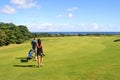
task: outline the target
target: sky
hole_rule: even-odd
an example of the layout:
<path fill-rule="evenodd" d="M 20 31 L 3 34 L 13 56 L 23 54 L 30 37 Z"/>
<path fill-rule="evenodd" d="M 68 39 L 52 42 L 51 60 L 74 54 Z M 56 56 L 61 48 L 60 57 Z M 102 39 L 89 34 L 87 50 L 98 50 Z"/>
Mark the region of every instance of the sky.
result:
<path fill-rule="evenodd" d="M 11 23 L 15 24 L 16 25 L 26 25 L 30 32 L 120 32 L 120 0 L 1 0 L 0 3 L 0 22 Z"/>

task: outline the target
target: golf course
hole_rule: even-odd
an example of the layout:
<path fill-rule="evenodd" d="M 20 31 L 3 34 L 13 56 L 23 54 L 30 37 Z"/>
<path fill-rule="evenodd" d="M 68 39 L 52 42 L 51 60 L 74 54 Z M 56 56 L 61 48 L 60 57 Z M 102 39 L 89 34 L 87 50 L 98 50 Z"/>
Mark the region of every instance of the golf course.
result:
<path fill-rule="evenodd" d="M 31 40 L 33 39 L 23 42 L 25 43 L 19 44 L 11 44 L 7 46 L 0 47 L 0 80 L 120 80 L 120 41 L 113 42 L 116 40 L 120 38 L 120 35 L 115 35 L 113 36 L 80 36 L 52 37 L 41 37 L 40 39 L 42 40 L 44 52 L 46 56 L 44 57 L 43 66 L 43 67 L 38 68 L 37 66 L 37 62 L 34 58 L 30 60 L 27 62 L 21 62 L 22 59 L 26 59 L 27 56 L 29 51 L 31 48 Z"/>

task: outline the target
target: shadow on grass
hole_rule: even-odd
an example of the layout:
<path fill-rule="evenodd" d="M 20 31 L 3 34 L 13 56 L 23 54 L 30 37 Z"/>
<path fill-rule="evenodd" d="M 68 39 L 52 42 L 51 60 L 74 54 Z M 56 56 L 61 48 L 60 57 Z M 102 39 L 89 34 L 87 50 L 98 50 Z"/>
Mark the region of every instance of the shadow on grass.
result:
<path fill-rule="evenodd" d="M 20 59 L 20 62 L 28 62 L 28 61 L 27 57 L 20 57 L 15 59 Z"/>
<path fill-rule="evenodd" d="M 33 58 L 21 57 L 20 57 L 15 59 L 20 59 L 20 62 L 27 62 Z"/>
<path fill-rule="evenodd" d="M 34 65 L 12 65 L 15 67 L 37 67 Z"/>
<path fill-rule="evenodd" d="M 33 58 L 22 57 L 18 57 L 15 59 L 19 59 L 21 63 L 25 63 L 24 62 L 26 63 Z M 37 67 L 34 65 L 13 65 L 13 67 Z"/>
<path fill-rule="evenodd" d="M 33 58 L 22 57 L 19 57 L 15 59 L 19 59 L 21 63 L 26 63 Z M 34 65 L 27 65 L 23 64 L 25 65 L 20 64 L 18 65 L 13 65 L 13 67 L 37 67 Z"/>
<path fill-rule="evenodd" d="M 120 40 L 120 39 L 117 39 L 112 42 L 119 42 Z"/>

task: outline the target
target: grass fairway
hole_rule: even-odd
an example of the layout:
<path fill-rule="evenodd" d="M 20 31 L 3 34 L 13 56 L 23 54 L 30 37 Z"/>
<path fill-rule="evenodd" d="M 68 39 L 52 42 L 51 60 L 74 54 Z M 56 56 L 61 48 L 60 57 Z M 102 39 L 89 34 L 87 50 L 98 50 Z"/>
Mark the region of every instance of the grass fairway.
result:
<path fill-rule="evenodd" d="M 81 37 L 57 37 L 45 38 L 41 38 L 43 43 L 44 51 L 46 55 L 46 57 L 44 57 L 44 63 L 43 61 L 44 67 L 39 68 L 35 67 L 37 66 L 37 62 L 33 59 L 28 62 L 21 63 L 20 60 L 21 59 L 26 57 L 28 52 L 31 47 L 30 41 L 28 41 L 22 44 L 18 45 L 12 45 L 1 47 L 0 48 L 0 80 L 119 80 L 120 78 L 120 42 L 112 42 L 116 39 L 119 39 L 119 36 L 103 36 L 99 37 L 91 36 L 85 36 Z"/>

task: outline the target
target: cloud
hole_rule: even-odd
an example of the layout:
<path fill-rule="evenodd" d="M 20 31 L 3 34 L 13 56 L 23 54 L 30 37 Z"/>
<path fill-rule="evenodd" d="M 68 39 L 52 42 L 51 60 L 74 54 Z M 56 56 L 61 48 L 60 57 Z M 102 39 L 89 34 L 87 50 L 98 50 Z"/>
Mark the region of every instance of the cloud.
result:
<path fill-rule="evenodd" d="M 26 24 L 26 25 L 31 32 L 57 32 L 64 31 L 62 32 L 69 31 L 67 32 L 71 31 L 75 31 L 86 30 L 82 28 L 84 28 L 84 27 L 77 24 L 68 24 L 70 23 L 62 24 L 58 24 L 44 23 L 35 23 L 33 24 Z"/>
<path fill-rule="evenodd" d="M 17 8 L 30 8 L 34 7 L 39 8 L 39 7 L 35 1 L 33 0 L 11 0 L 11 3 L 17 6 Z"/>
<path fill-rule="evenodd" d="M 86 31 L 91 32 L 98 32 L 96 31 L 100 32 L 101 30 L 101 32 L 108 31 L 119 31 L 120 30 L 119 26 L 115 26 L 111 25 L 109 26 L 108 24 L 104 25 L 101 25 L 97 23 L 85 24 L 81 23 L 77 24 L 68 23 L 62 24 L 58 24 L 44 23 L 36 23 L 32 24 L 26 24 L 27 28 L 28 26 L 29 31 L 34 32 L 88 32 Z"/>
<path fill-rule="evenodd" d="M 74 11 L 78 9 L 78 7 L 70 7 L 72 8 L 68 8 L 67 11 Z"/>
<path fill-rule="evenodd" d="M 40 9 L 40 8 L 39 4 L 38 6 L 36 0 L 11 0 L 11 4 L 5 6 L 0 12 L 0 13 L 7 14 L 12 14 L 16 13 L 17 8 L 30 8 L 34 7 L 38 9 Z"/>
<path fill-rule="evenodd" d="M 5 14 L 14 14 L 16 11 L 14 8 L 8 5 L 6 5 L 2 10 L 1 12 Z"/>
<path fill-rule="evenodd" d="M 35 23 L 33 24 L 26 24 L 27 27 L 28 25 L 28 29 L 32 32 L 43 32 L 56 31 L 56 29 L 54 25 L 50 23 Z"/>
<path fill-rule="evenodd" d="M 73 14 L 71 13 L 69 13 L 65 15 L 60 14 L 55 17 L 58 18 L 64 18 L 62 19 L 69 18 L 73 18 Z"/>
<path fill-rule="evenodd" d="M 55 17 L 57 18 L 73 18 L 73 14 L 71 13 L 67 13 L 69 14 L 60 14 Z M 72 8 L 68 8 L 67 11 L 74 11 L 78 9 L 77 7 L 70 7 Z"/>
<path fill-rule="evenodd" d="M 72 12 L 71 14 L 70 12 L 68 15 L 69 18 L 72 18 L 73 16 Z"/>
<path fill-rule="evenodd" d="M 93 27 L 94 29 L 98 29 L 99 27 L 97 23 L 93 23 Z"/>
<path fill-rule="evenodd" d="M 25 0 L 11 0 L 11 3 L 21 5 L 25 3 L 27 1 Z"/>
<path fill-rule="evenodd" d="M 31 32 L 50 32 L 63 31 L 68 30 L 68 25 L 70 27 L 72 25 L 66 24 L 60 24 L 56 25 L 58 24 L 45 23 L 37 23 L 35 24 L 26 24 L 26 25 Z"/>

